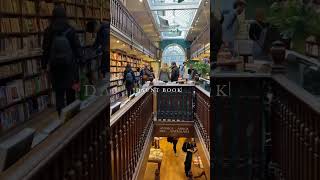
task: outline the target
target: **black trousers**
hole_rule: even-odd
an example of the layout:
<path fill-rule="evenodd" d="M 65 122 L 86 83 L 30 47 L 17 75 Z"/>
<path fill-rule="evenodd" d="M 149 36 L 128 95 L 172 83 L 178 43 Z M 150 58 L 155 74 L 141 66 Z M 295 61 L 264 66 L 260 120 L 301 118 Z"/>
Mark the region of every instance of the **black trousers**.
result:
<path fill-rule="evenodd" d="M 173 141 L 173 148 L 175 154 L 177 151 L 176 149 L 177 141 Z"/>
<path fill-rule="evenodd" d="M 127 84 L 126 87 L 128 97 L 132 94 L 134 93 L 133 86 L 133 84 Z"/>
<path fill-rule="evenodd" d="M 63 108 L 68 105 L 75 101 L 76 97 L 76 95 L 75 90 L 74 90 L 71 88 L 57 88 L 56 90 L 55 88 L 56 98 L 56 108 L 58 112 L 59 116 L 60 115 Z"/>
<path fill-rule="evenodd" d="M 188 178 L 189 174 L 189 173 L 191 169 L 191 163 L 193 162 L 186 162 L 184 163 L 185 165 L 185 173 Z"/>

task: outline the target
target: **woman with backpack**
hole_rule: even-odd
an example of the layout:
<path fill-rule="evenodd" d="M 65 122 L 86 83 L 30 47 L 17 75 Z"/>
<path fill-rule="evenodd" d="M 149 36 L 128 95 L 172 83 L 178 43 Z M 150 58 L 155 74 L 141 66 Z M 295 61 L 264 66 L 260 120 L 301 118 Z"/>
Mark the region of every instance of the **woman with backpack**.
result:
<path fill-rule="evenodd" d="M 268 60 L 268 49 L 266 46 L 267 35 L 269 28 L 270 25 L 266 22 L 265 21 L 265 14 L 263 9 L 256 9 L 256 20 L 250 25 L 249 32 L 249 36 L 252 41 L 253 39 L 253 44 L 252 51 L 253 59 L 266 60 Z"/>
<path fill-rule="evenodd" d="M 76 86 L 79 81 L 79 68 L 78 63 L 82 55 L 80 42 L 75 30 L 68 22 L 65 10 L 62 6 L 58 5 L 54 9 L 52 15 L 51 23 L 47 28 L 44 33 L 44 37 L 42 47 L 43 50 L 42 67 L 45 70 L 49 64 L 49 75 L 53 90 L 55 92 L 56 100 L 56 108 L 60 117 L 61 112 L 64 107 L 72 103 L 76 98 Z"/>
<path fill-rule="evenodd" d="M 127 64 L 127 65 L 124 72 L 124 81 L 127 92 L 128 98 L 131 94 L 135 93 L 133 91 L 135 79 L 135 75 L 132 69 L 130 64 Z"/>

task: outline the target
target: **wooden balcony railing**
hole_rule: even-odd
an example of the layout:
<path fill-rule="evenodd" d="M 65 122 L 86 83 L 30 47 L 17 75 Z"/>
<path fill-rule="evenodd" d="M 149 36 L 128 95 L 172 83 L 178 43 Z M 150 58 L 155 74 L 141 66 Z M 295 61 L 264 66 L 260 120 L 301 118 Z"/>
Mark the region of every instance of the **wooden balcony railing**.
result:
<path fill-rule="evenodd" d="M 126 108 L 121 110 L 114 115 L 111 120 L 111 131 L 110 135 L 111 139 L 110 143 L 111 147 L 112 178 L 114 180 L 131 180 L 133 177 L 137 167 L 140 158 L 144 156 L 143 150 L 146 140 L 151 138 L 148 136 L 151 129 L 152 131 L 153 119 L 153 94 L 149 91 L 137 99 L 132 100 Z"/>
<path fill-rule="evenodd" d="M 195 121 L 195 125 L 198 129 L 200 132 L 201 138 L 203 139 L 206 149 L 207 147 L 207 152 L 210 152 L 210 121 L 212 121 L 212 119 L 210 119 L 210 93 L 204 90 L 200 87 L 196 87 L 195 90 L 195 109 L 194 113 Z"/>
<path fill-rule="evenodd" d="M 110 149 L 108 145 L 109 139 L 108 133 L 109 121 L 107 121 L 109 114 L 108 100 L 107 97 L 101 97 L 99 101 L 84 111 L 81 112 L 48 137 L 46 140 L 34 148 L 26 155 L 0 175 L 0 180 L 86 180 L 104 180 L 111 176 L 110 157 Z"/>
<path fill-rule="evenodd" d="M 272 179 L 277 180 L 283 179 L 288 180 L 313 180 L 320 179 L 320 105 L 319 101 L 305 91 L 298 87 L 283 76 L 274 76 L 271 86 L 272 90 L 271 121 L 272 143 L 272 162 L 270 165 L 272 170 Z"/>
<path fill-rule="evenodd" d="M 139 45 L 143 47 L 143 51 L 147 54 L 155 58 L 156 58 L 157 54 L 157 50 L 156 46 L 152 43 L 144 32 L 143 30 L 135 20 L 133 17 L 123 4 L 118 0 L 111 0 L 110 3 L 111 25 L 111 26 L 116 27 L 115 28 L 133 41 L 137 42 Z"/>
<path fill-rule="evenodd" d="M 163 86 L 156 86 L 155 85 L 154 90 L 156 93 L 156 102 L 157 100 L 156 114 L 157 120 L 162 121 L 193 121 L 194 119 L 193 108 L 194 100 L 193 96 L 194 86 L 190 85 L 173 85 L 171 86 L 165 85 Z"/>

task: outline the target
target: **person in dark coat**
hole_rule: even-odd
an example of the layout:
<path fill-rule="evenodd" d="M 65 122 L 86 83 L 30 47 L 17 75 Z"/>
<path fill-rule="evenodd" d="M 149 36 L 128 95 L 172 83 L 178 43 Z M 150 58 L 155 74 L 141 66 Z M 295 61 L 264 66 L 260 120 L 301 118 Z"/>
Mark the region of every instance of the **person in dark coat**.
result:
<path fill-rule="evenodd" d="M 212 23 L 210 24 L 212 29 L 210 37 L 212 38 L 211 49 L 211 57 L 210 66 L 211 72 L 213 72 L 216 67 L 218 53 L 219 53 L 221 46 L 223 43 L 222 36 L 223 38 L 222 26 L 224 19 L 222 15 L 221 16 L 220 21 L 214 14 L 210 17 L 213 17 Z"/>
<path fill-rule="evenodd" d="M 264 35 L 263 33 L 267 33 L 262 31 L 267 31 L 269 27 L 269 22 L 268 24 L 265 20 L 265 14 L 263 9 L 258 8 L 257 10 L 256 8 L 256 21 L 255 21 L 250 25 L 249 32 L 249 36 L 252 41 L 253 39 L 253 50 L 252 48 L 253 59 L 267 60 L 268 58 L 268 53 L 264 43 L 266 42 L 264 42 L 266 39 L 266 34 Z"/>
<path fill-rule="evenodd" d="M 49 64 L 49 76 L 52 83 L 52 87 L 56 97 L 56 108 L 60 116 L 61 110 L 67 105 L 71 104 L 76 98 L 75 90 L 73 87 L 79 80 L 79 69 L 78 60 L 82 57 L 81 51 L 81 47 L 79 39 L 74 28 L 68 24 L 66 13 L 65 10 L 62 6 L 58 5 L 54 8 L 52 13 L 52 17 L 50 25 L 46 29 L 44 33 L 44 37 L 42 47 L 43 51 L 42 66 L 43 69 L 47 69 Z M 72 49 L 72 65 L 60 65 L 53 65 L 52 60 L 52 56 L 51 49 L 54 38 L 58 35 L 64 33 L 65 33 L 65 37 L 69 40 L 69 43 Z M 66 103 L 65 100 L 65 95 L 66 97 Z"/>
<path fill-rule="evenodd" d="M 110 42 L 110 34 L 109 36 L 110 23 L 108 22 L 104 22 L 100 23 L 94 20 L 92 20 L 87 23 L 87 32 L 94 33 L 96 33 L 96 38 L 92 48 L 97 50 L 97 51 L 102 53 L 101 64 L 100 68 L 100 72 L 103 78 L 105 78 L 107 72 L 109 72 L 108 65 L 110 62 L 109 56 Z"/>
<path fill-rule="evenodd" d="M 134 86 L 134 82 L 136 81 L 134 72 L 133 71 L 130 64 L 127 64 L 126 68 L 124 72 L 124 80 L 127 92 L 128 98 L 131 94 L 135 93 L 133 91 Z M 131 73 L 129 76 L 128 73 Z"/>
<path fill-rule="evenodd" d="M 171 81 L 173 82 L 174 81 L 178 81 L 179 76 L 180 72 L 179 68 L 177 67 L 176 62 L 172 62 L 171 65 L 172 65 L 171 68 Z"/>
<path fill-rule="evenodd" d="M 140 74 L 141 81 L 141 85 L 143 85 L 146 83 L 144 82 L 151 81 L 153 80 L 153 76 L 151 71 L 150 71 L 148 63 L 147 65 L 146 63 L 143 69 L 141 69 Z"/>
<path fill-rule="evenodd" d="M 175 152 L 175 156 L 178 156 L 176 147 L 178 142 L 178 137 L 173 137 L 172 139 L 174 154 Z"/>
<path fill-rule="evenodd" d="M 183 148 L 183 151 L 187 153 L 186 156 L 184 164 L 185 166 L 185 174 L 188 178 L 189 177 L 192 165 L 192 158 L 193 154 L 197 151 L 196 147 L 194 143 L 192 143 L 190 139 L 186 139 L 186 140 L 183 145 L 182 150 Z"/>

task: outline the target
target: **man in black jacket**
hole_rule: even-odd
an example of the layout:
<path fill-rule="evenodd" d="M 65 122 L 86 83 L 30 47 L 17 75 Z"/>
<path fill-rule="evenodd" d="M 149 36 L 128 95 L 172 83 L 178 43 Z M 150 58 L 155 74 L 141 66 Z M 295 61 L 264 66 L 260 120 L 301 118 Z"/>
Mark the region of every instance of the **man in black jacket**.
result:
<path fill-rule="evenodd" d="M 171 75 L 171 81 L 173 82 L 174 81 L 178 81 L 179 75 L 179 69 L 176 64 L 176 62 L 172 62 L 171 65 L 172 65 L 171 68 L 172 68 Z"/>
<path fill-rule="evenodd" d="M 68 24 L 65 10 L 62 6 L 58 5 L 54 8 L 51 24 L 45 30 L 43 42 L 42 46 L 43 50 L 42 67 L 43 69 L 47 69 L 48 64 L 49 66 L 49 74 L 52 85 L 53 91 L 55 92 L 56 100 L 56 108 L 60 116 L 61 110 L 67 105 L 71 104 L 75 99 L 75 90 L 73 87 L 79 80 L 79 69 L 78 62 L 82 55 L 81 52 L 81 47 L 79 39 L 73 27 Z M 60 42 L 64 45 L 71 48 L 64 51 L 58 48 Z M 65 102 L 65 95 L 66 97 L 66 105 Z"/>
<path fill-rule="evenodd" d="M 87 22 L 87 28 L 86 26 L 87 32 L 94 33 L 96 33 L 96 38 L 92 48 L 96 49 L 97 51 L 102 53 L 101 64 L 100 71 L 103 78 L 105 77 L 107 72 L 109 72 L 108 65 L 110 63 L 109 56 L 110 38 L 109 34 L 110 24 L 109 22 L 104 22 L 100 23 L 94 20 Z"/>

